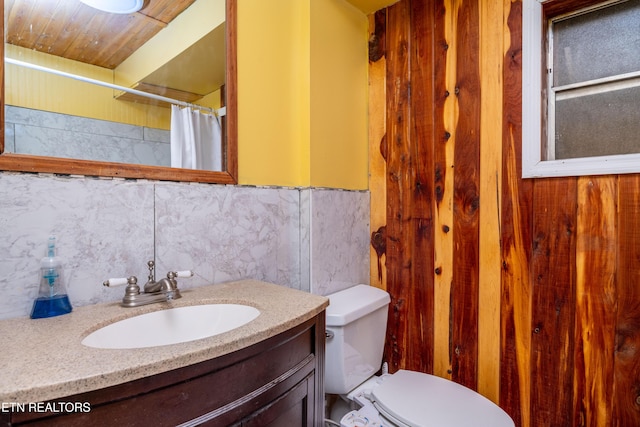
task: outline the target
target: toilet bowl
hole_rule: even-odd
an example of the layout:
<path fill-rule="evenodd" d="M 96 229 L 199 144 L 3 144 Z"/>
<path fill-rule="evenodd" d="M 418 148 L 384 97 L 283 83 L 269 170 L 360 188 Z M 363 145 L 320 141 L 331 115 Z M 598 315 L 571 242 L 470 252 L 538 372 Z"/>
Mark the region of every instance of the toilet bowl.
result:
<path fill-rule="evenodd" d="M 358 285 L 327 296 L 331 302 L 326 313 L 327 337 L 325 375 L 325 389 L 326 393 L 342 395 L 345 400 L 351 401 L 358 407 L 340 418 L 340 425 L 344 427 L 502 427 L 514 427 L 514 422 L 505 411 L 480 394 L 455 382 L 429 374 L 405 370 L 400 370 L 393 374 L 375 375 L 381 368 L 389 300 L 389 294 L 380 289 L 366 285 Z"/>

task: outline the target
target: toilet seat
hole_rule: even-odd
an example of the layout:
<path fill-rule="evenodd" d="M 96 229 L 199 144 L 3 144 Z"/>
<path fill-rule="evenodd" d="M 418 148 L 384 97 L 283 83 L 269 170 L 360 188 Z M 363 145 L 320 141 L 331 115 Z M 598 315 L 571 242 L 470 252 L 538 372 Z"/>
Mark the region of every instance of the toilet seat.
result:
<path fill-rule="evenodd" d="M 394 374 L 385 377 L 381 384 L 371 390 L 370 399 L 383 416 L 399 424 L 415 427 L 514 427 L 513 421 L 502 409 L 483 396 L 467 388 L 452 381 L 428 374 L 411 371 L 400 370 Z"/>

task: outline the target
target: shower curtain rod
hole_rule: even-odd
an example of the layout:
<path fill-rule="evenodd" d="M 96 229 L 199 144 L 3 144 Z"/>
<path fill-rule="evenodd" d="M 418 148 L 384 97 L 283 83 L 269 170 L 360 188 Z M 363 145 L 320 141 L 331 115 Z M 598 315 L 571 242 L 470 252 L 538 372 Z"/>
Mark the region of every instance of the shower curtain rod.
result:
<path fill-rule="evenodd" d="M 53 69 L 14 59 L 5 57 L 5 62 L 20 66 L 37 70 L 89 83 L 106 87 L 113 89 L 131 93 L 141 96 L 185 107 L 188 107 L 213 113 L 220 117 L 226 115 L 226 107 L 223 107 L 217 110 L 207 107 L 197 105 L 150 93 L 105 82 Z"/>

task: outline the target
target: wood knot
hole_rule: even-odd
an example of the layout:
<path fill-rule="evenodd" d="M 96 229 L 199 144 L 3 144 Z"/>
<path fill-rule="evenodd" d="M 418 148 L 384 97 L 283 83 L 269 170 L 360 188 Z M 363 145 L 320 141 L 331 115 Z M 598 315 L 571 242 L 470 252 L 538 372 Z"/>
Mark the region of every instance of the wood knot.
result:
<path fill-rule="evenodd" d="M 384 48 L 384 41 L 380 39 L 380 37 L 376 34 L 372 34 L 369 39 L 368 47 L 369 55 L 369 61 L 374 63 L 380 60 L 385 55 Z"/>
<path fill-rule="evenodd" d="M 372 233 L 371 238 L 371 245 L 375 250 L 377 257 L 378 279 L 381 283 L 383 278 L 382 263 L 381 259 L 386 252 L 386 226 L 381 226 L 377 231 Z"/>
<path fill-rule="evenodd" d="M 371 238 L 371 245 L 375 250 L 378 257 L 381 257 L 386 251 L 386 226 L 380 226 L 378 230 L 372 233 Z"/>
<path fill-rule="evenodd" d="M 382 138 L 379 145 L 380 153 L 384 160 L 387 161 L 387 154 L 388 150 L 387 146 L 387 142 L 386 133 Z"/>
<path fill-rule="evenodd" d="M 441 186 L 440 187 L 439 185 L 435 187 L 435 192 L 436 200 L 438 203 L 442 201 L 444 196 L 444 191 Z"/>

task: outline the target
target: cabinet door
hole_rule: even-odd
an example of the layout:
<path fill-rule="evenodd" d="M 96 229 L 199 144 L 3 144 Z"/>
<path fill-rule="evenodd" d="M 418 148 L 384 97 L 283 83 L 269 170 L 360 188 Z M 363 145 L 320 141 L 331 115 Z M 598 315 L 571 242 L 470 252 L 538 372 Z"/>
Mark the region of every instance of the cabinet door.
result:
<path fill-rule="evenodd" d="M 313 373 L 272 402 L 258 410 L 239 424 L 243 427 L 313 427 L 314 411 L 314 400 L 315 386 Z"/>

